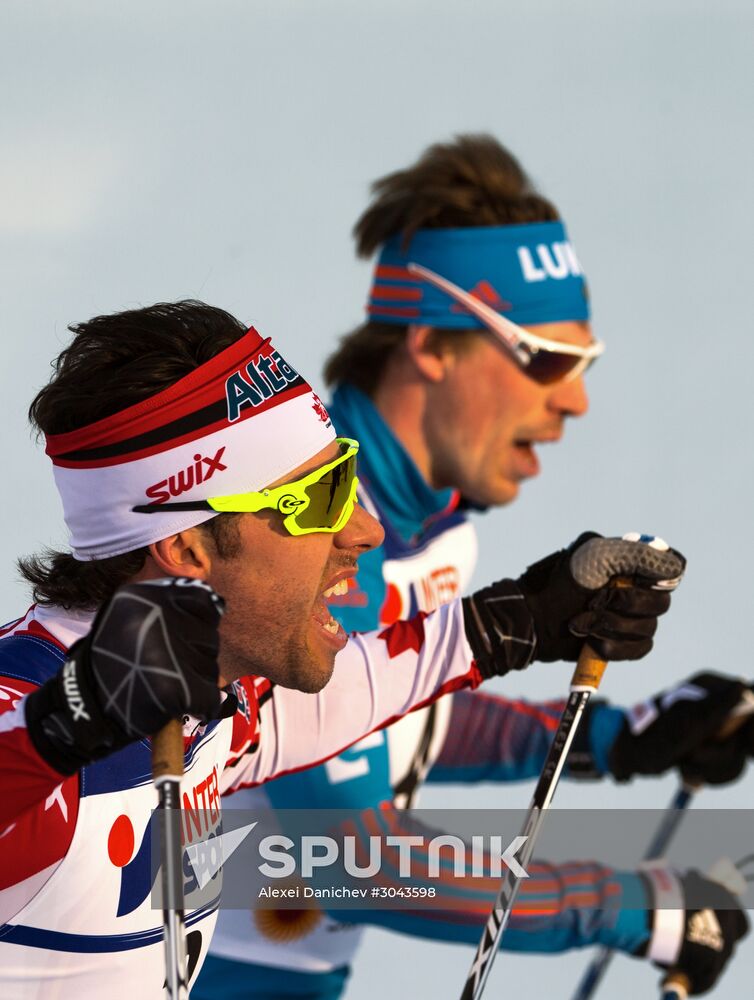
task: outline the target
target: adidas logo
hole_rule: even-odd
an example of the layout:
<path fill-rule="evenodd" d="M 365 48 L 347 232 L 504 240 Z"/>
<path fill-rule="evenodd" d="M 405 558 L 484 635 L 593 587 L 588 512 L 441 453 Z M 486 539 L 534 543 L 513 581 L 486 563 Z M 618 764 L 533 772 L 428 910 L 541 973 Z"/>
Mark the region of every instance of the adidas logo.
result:
<path fill-rule="evenodd" d="M 469 290 L 469 294 L 499 312 L 504 312 L 512 309 L 512 304 L 502 298 L 494 287 L 489 281 L 482 278 L 473 288 Z M 465 306 L 458 304 L 451 305 L 451 312 L 464 313 L 468 311 Z"/>
<path fill-rule="evenodd" d="M 713 910 L 706 909 L 694 913 L 689 922 L 686 938 L 690 942 L 704 946 L 718 952 L 723 951 L 724 941 L 721 927 Z"/>

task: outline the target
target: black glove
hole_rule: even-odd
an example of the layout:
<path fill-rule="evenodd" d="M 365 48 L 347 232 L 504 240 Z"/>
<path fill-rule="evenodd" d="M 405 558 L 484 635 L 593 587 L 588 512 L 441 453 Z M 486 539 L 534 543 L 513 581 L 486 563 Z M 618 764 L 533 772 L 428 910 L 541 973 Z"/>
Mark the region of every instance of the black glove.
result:
<path fill-rule="evenodd" d="M 535 659 L 544 661 L 577 660 L 586 639 L 598 656 L 606 660 L 632 660 L 642 658 L 651 649 L 658 616 L 668 610 L 671 591 L 679 583 L 685 567 L 685 558 L 673 549 L 662 550 L 650 546 L 644 535 L 633 540 L 605 537 L 592 533 L 584 533 L 569 548 L 553 554 L 533 565 L 519 578 L 518 584 L 532 616 L 536 637 Z M 616 587 L 609 585 L 617 576 L 631 582 L 629 587 Z"/>
<path fill-rule="evenodd" d="M 720 784 L 734 780 L 741 774 L 748 756 L 754 754 L 754 719 L 750 719 L 724 738 L 724 729 L 732 713 L 750 689 L 744 682 L 710 672 L 698 674 L 687 681 L 636 706 L 627 713 L 625 722 L 610 751 L 608 761 L 611 773 L 621 782 L 636 774 L 656 775 L 679 766 L 683 779 L 691 783 Z"/>
<path fill-rule="evenodd" d="M 655 900 L 659 905 L 654 914 L 652 939 L 644 949 L 660 968 L 681 972 L 689 979 L 691 995 L 707 992 L 716 984 L 733 954 L 736 943 L 749 932 L 749 921 L 737 898 L 727 888 L 691 869 L 677 880 L 685 909 L 681 941 L 666 941 L 663 951 L 675 951 L 677 957 L 661 960 L 657 958 L 655 941 L 665 933 L 659 926 L 664 923 L 667 927 L 674 911 L 663 909 L 661 901 Z M 669 872 L 664 872 L 663 879 L 674 878 Z"/>
<path fill-rule="evenodd" d="M 465 630 L 481 675 L 489 677 L 524 668 L 533 660 L 577 660 L 586 637 L 597 654 L 607 659 L 637 659 L 650 650 L 658 616 L 669 608 L 669 591 L 679 583 L 686 561 L 677 551 L 652 548 L 645 540 L 605 539 L 594 533 L 583 534 L 570 546 L 534 564 L 516 581 L 503 579 L 463 600 Z M 609 582 L 617 576 L 631 579 L 632 587 L 612 588 Z"/>
<path fill-rule="evenodd" d="M 40 756 L 56 770 L 66 775 L 143 737 L 157 733 L 167 721 L 189 714 L 205 721 L 226 715 L 235 705 L 230 697 L 223 704 L 218 684 L 218 628 L 225 603 L 208 585 L 196 580 L 172 578 L 123 586 L 100 610 L 88 635 L 74 644 L 61 671 L 26 699 L 26 720 L 30 738 Z"/>

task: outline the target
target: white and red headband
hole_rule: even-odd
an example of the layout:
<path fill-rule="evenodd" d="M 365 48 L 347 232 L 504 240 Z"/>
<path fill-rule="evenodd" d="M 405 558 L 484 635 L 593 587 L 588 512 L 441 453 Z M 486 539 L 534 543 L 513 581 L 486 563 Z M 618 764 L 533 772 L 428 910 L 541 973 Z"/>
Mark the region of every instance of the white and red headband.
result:
<path fill-rule="evenodd" d="M 204 511 L 173 511 L 157 516 L 132 511 L 136 505 L 164 503 L 171 499 L 194 500 L 258 490 L 291 472 L 335 439 L 335 431 L 324 407 L 309 385 L 253 327 L 242 338 L 166 390 L 79 430 L 46 437 L 46 452 L 53 462 L 56 485 L 61 496 L 73 554 L 79 560 L 103 559 L 128 552 L 210 519 L 215 514 Z"/>

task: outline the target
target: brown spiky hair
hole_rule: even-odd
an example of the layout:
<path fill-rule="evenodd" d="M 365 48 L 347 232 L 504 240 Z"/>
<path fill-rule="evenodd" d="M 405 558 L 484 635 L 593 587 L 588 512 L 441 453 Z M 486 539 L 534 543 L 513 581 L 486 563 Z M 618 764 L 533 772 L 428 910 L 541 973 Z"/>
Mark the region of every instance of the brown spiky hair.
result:
<path fill-rule="evenodd" d="M 353 230 L 359 257 L 369 257 L 390 237 L 402 233 L 406 247 L 418 229 L 522 224 L 559 219 L 555 206 L 537 192 L 516 158 L 490 135 L 459 135 L 453 142 L 436 144 L 429 147 L 412 166 L 384 176 L 372 184 L 373 201 L 357 222 Z"/>
<path fill-rule="evenodd" d="M 388 239 L 401 233 L 406 248 L 417 230 L 424 228 L 455 228 L 479 226 L 523 224 L 558 220 L 560 216 L 555 206 L 538 192 L 516 158 L 490 134 L 464 134 L 450 142 L 431 145 L 410 167 L 386 175 L 372 183 L 372 201 L 355 225 L 353 231 L 358 256 L 368 259 Z M 344 336 L 325 364 L 324 377 L 329 386 L 348 382 L 373 397 L 384 375 L 387 363 L 404 341 L 407 327 L 369 320 Z M 437 331 L 433 334 L 437 340 L 446 340 L 460 350 L 474 337 L 474 331 Z"/>

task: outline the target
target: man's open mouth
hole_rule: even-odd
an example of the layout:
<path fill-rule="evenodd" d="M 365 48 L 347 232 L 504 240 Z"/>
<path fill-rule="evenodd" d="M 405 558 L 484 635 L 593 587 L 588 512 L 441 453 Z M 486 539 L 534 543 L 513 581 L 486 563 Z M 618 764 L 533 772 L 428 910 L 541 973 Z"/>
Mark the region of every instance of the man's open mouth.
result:
<path fill-rule="evenodd" d="M 314 607 L 313 616 L 319 625 L 329 634 L 335 636 L 342 630 L 340 624 L 333 618 L 327 605 L 329 599 L 345 595 L 349 587 L 349 576 L 344 576 L 322 592 Z"/>

